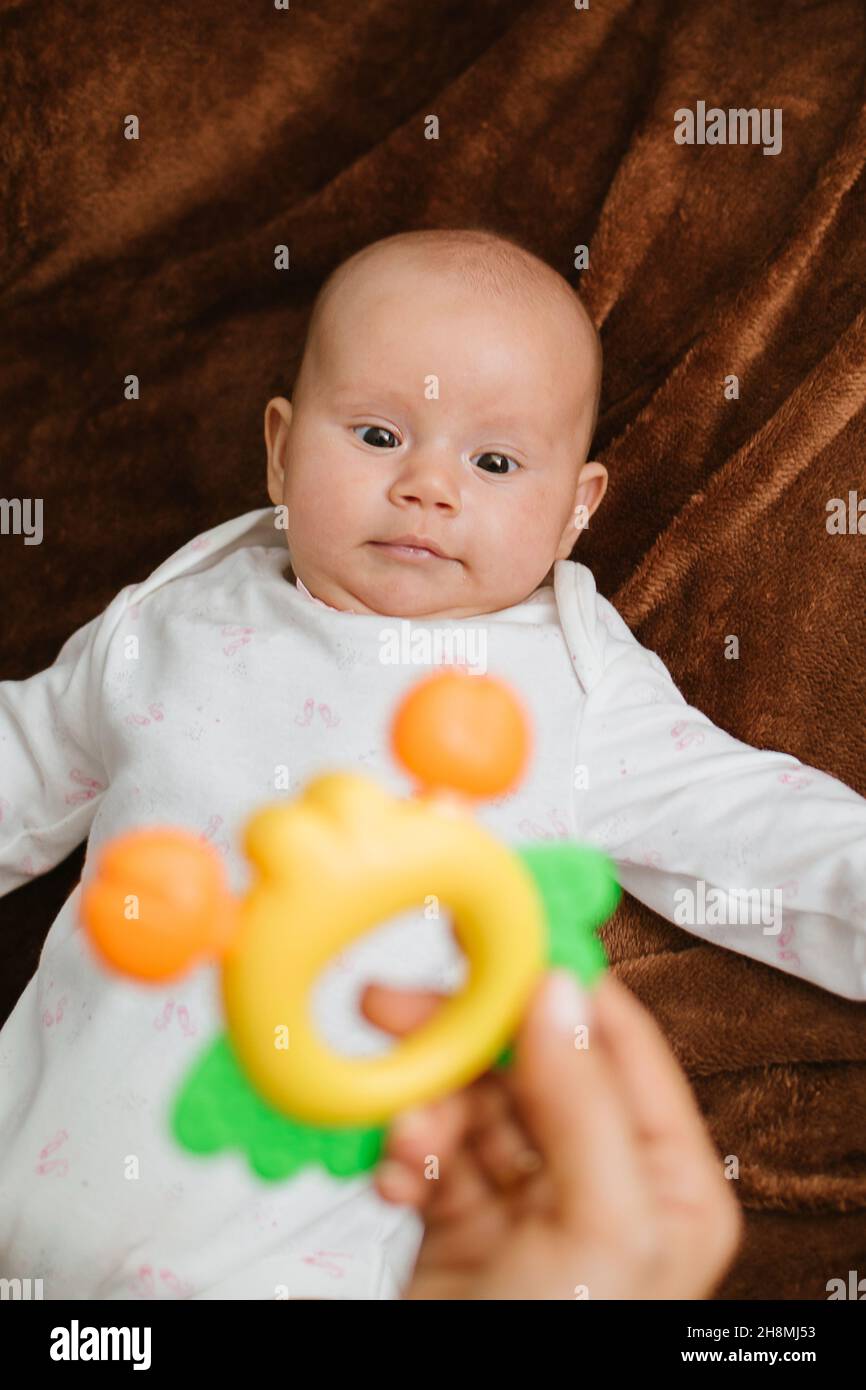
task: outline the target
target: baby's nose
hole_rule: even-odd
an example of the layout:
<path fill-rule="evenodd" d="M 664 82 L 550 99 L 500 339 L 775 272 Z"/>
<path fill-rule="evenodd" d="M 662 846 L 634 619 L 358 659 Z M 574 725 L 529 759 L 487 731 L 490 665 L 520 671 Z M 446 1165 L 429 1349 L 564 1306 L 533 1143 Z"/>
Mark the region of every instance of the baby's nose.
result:
<path fill-rule="evenodd" d="M 438 454 L 429 453 L 425 455 L 418 454 L 407 460 L 395 481 L 391 500 L 414 501 L 426 506 L 435 506 L 440 509 L 459 510 L 461 506 L 459 467 L 456 461 L 449 460 Z"/>

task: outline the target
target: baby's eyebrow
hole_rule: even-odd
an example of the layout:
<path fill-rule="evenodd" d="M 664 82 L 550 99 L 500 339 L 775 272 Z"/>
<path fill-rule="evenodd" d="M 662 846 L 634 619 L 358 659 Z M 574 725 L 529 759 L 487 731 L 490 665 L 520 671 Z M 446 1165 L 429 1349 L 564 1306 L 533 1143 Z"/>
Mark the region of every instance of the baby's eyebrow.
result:
<path fill-rule="evenodd" d="M 526 417 L 492 414 L 478 417 L 475 423 L 478 432 L 488 434 L 492 437 L 496 435 L 509 436 L 512 442 L 517 445 L 525 444 L 548 450 L 552 447 L 552 438 L 547 426 L 543 422 L 535 423 Z M 506 438 L 503 443 L 509 443 Z"/>
<path fill-rule="evenodd" d="M 543 429 L 533 424 L 525 417 L 515 417 L 497 414 L 478 417 L 477 428 L 484 430 L 496 430 L 501 429 L 507 432 L 512 432 L 530 437 L 535 436 L 539 441 L 543 441 L 545 437 Z"/>
<path fill-rule="evenodd" d="M 369 391 L 352 387 L 339 387 L 334 390 L 332 398 L 335 404 L 356 404 L 360 409 L 375 402 L 396 408 L 407 409 L 424 404 L 424 399 L 419 396 L 412 402 L 388 388 L 378 388 Z M 526 417 L 508 416 L 496 413 L 479 417 L 475 425 L 478 430 L 495 432 L 500 430 L 545 445 L 549 444 L 546 431 L 528 422 Z"/>
<path fill-rule="evenodd" d="M 332 394 L 333 400 L 338 403 L 355 403 L 360 406 L 369 404 L 375 401 L 390 405 L 406 408 L 408 404 L 407 400 L 387 387 L 378 386 L 371 389 L 354 386 L 336 387 Z"/>

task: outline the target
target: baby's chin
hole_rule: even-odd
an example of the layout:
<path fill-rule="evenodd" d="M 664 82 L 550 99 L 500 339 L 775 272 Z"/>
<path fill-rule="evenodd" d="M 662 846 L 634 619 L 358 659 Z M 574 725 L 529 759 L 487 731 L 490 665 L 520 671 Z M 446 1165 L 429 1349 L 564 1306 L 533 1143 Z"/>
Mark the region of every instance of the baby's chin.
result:
<path fill-rule="evenodd" d="M 511 605 L 515 600 L 470 591 L 465 581 L 465 574 L 461 574 L 463 582 L 449 584 L 441 577 L 413 574 L 374 578 L 366 574 L 352 585 L 352 591 L 368 611 L 387 617 L 423 620 L 439 618 L 468 618 L 494 612 Z"/>

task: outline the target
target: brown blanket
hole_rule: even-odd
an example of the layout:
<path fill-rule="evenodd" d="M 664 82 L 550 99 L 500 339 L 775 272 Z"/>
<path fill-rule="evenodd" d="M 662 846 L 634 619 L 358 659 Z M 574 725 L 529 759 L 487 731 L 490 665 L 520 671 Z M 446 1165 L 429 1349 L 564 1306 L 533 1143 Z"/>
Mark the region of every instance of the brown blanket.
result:
<path fill-rule="evenodd" d="M 593 0 L 587 12 L 564 0 L 435 0 L 410 8 L 394 0 L 261 6 L 157 0 L 130 13 L 108 0 L 63 9 L 7 0 L 0 7 L 2 82 L 2 493 L 44 499 L 44 544 L 0 535 L 4 605 L 0 676 L 19 679 L 49 664 L 66 636 L 198 530 L 265 503 L 262 410 L 269 395 L 290 390 L 311 297 L 328 270 L 360 245 L 399 229 L 483 222 L 516 234 L 579 285 L 601 329 L 607 364 L 596 450 L 612 474 L 609 493 L 577 551 L 642 642 L 658 651 L 688 699 L 741 740 L 790 752 L 866 793 L 863 536 L 827 533 L 827 502 L 866 484 L 866 326 L 864 322 L 864 39 L 860 2 Z M 866 1269 L 866 1009 L 687 935 L 628 898 L 605 936 L 618 971 L 659 1018 L 693 1082 L 721 1154 L 738 1156 L 748 1239 L 721 1296 L 825 1298 L 827 1279 Z M 46 929 L 81 869 L 82 853 L 0 904 L 5 1014 L 33 971 Z M 697 106 L 781 110 L 783 146 L 675 142 L 676 111 Z M 589 269 L 574 271 L 574 247 L 590 246 Z M 140 400 L 123 399 L 127 375 L 140 378 Z M 728 634 L 739 636 L 739 660 L 723 657 Z M 289 270 L 274 268 L 279 245 L 289 247 Z M 139 118 L 139 139 L 123 138 L 130 115 Z"/>

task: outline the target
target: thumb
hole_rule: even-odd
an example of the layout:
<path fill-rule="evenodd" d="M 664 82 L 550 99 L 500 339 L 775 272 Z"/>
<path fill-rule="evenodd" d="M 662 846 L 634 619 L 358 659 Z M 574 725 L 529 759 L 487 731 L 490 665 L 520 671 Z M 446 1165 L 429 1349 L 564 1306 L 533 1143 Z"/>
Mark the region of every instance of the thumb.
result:
<path fill-rule="evenodd" d="M 592 999 L 566 968 L 550 968 L 542 976 L 525 1012 L 520 1029 L 515 1040 L 516 1052 L 513 1074 L 515 1088 L 538 1130 L 537 1138 L 562 1139 L 574 1124 L 567 1098 L 578 1088 L 580 1081 L 576 1063 L 576 1054 L 587 1049 L 595 1040 Z"/>
<path fill-rule="evenodd" d="M 639 1190 L 633 1159 L 617 1104 L 617 1088 L 593 1006 L 594 996 L 580 988 L 570 971 L 553 968 L 544 975 L 527 1011 L 517 1039 L 512 1085 L 516 1109 L 530 1138 L 542 1156 L 556 1196 L 559 1213 L 568 1222 L 580 1223 L 588 1209 L 602 1210 L 609 1200 L 611 1180 L 633 1184 L 624 1191 Z"/>

